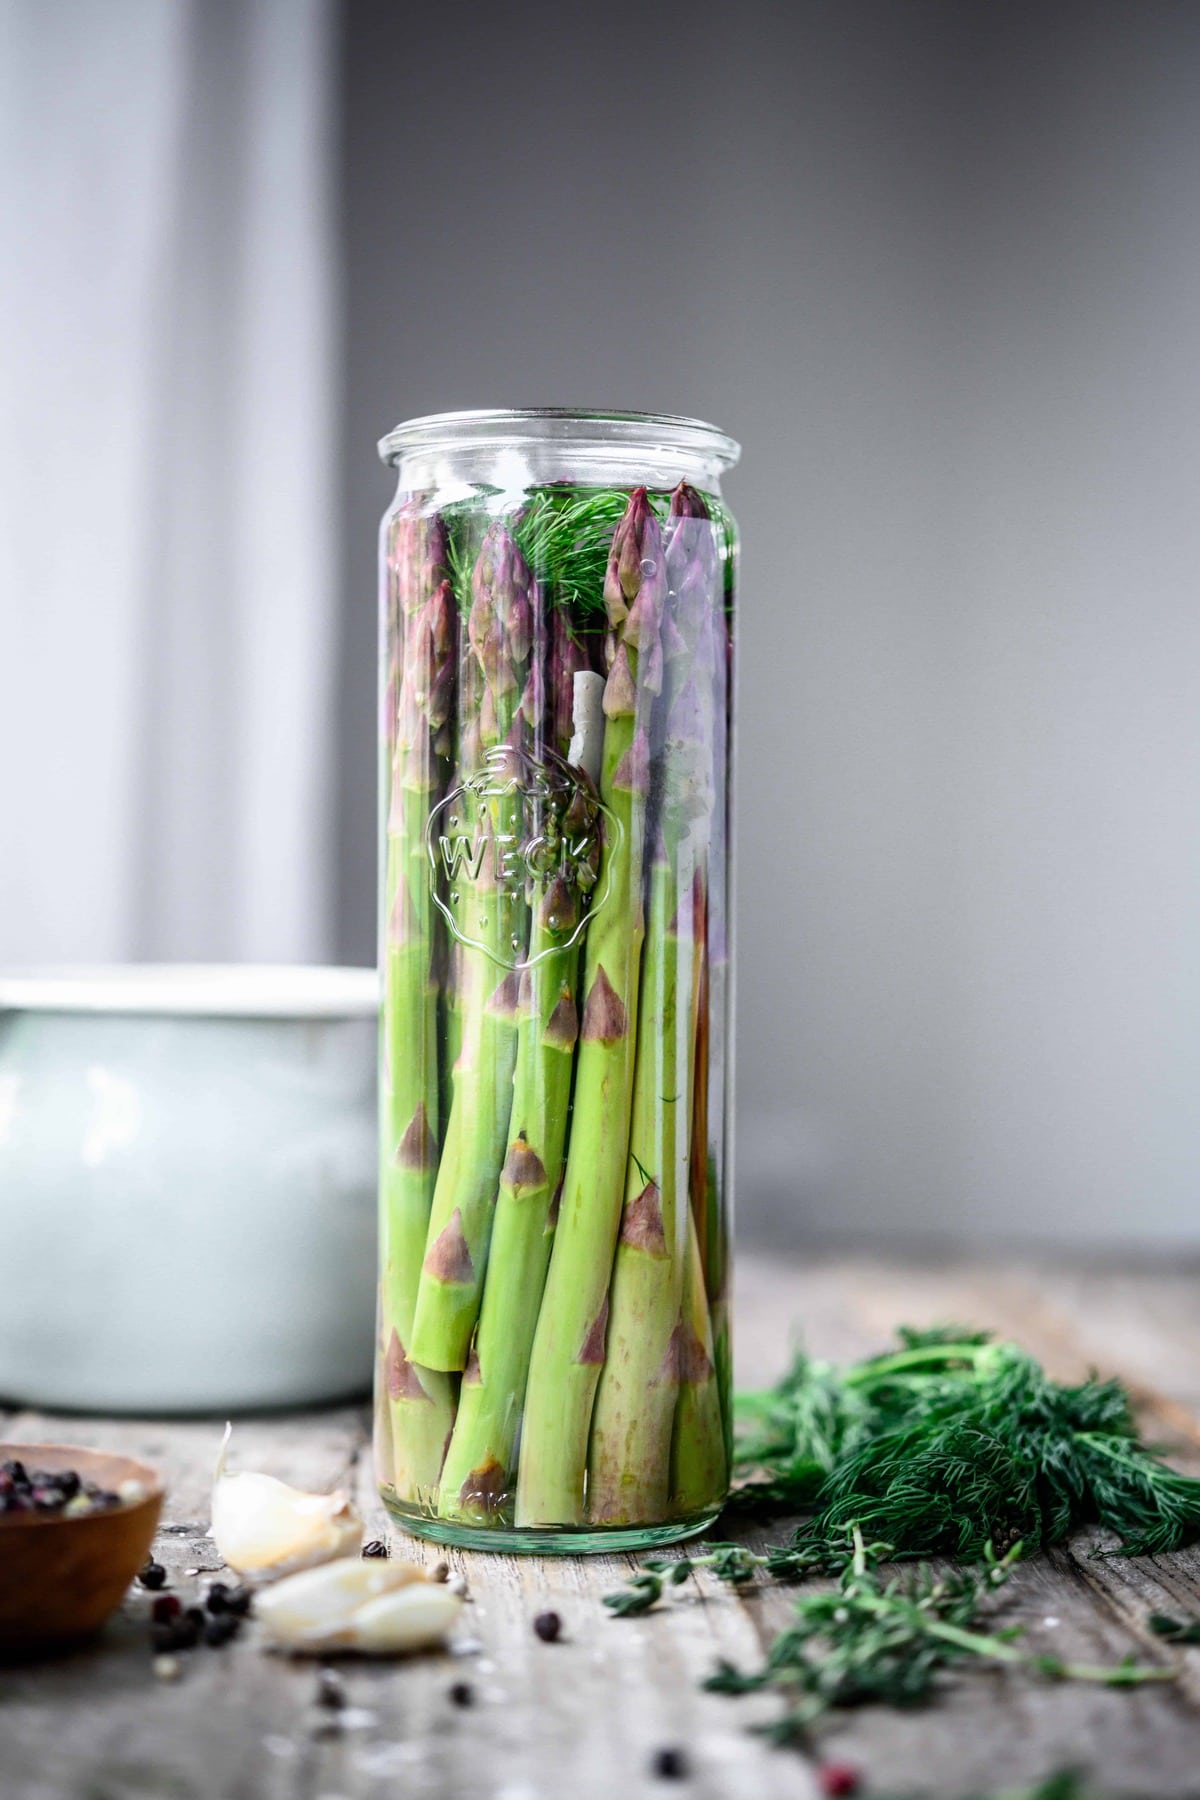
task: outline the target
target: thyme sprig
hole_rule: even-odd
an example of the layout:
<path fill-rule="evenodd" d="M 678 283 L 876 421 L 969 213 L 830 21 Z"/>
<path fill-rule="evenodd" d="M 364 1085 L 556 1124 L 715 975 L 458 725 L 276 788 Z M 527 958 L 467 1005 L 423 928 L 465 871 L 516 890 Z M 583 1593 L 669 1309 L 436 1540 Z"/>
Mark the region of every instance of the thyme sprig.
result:
<path fill-rule="evenodd" d="M 775 1743 L 802 1741 L 827 1712 L 873 1702 L 908 1708 L 928 1700 L 943 1669 L 971 1657 L 1025 1669 L 1048 1678 L 1124 1686 L 1174 1679 L 1174 1669 L 1138 1665 L 1130 1658 L 1110 1667 L 1073 1663 L 1018 1647 L 1019 1627 L 983 1630 L 986 1598 L 1006 1582 L 1023 1546 L 1017 1545 L 999 1559 L 986 1544 L 982 1567 L 942 1575 L 925 1566 L 885 1579 L 878 1568 L 889 1547 L 866 1544 L 858 1527 L 836 1589 L 803 1594 L 796 1602 L 794 1621 L 775 1641 L 762 1668 L 747 1673 L 724 1661 L 704 1685 L 711 1691 L 735 1694 L 772 1688 L 789 1702 L 782 1716 L 762 1729 Z"/>
<path fill-rule="evenodd" d="M 1125 1687 L 1175 1678 L 1173 1668 L 1138 1665 L 1131 1657 L 1109 1667 L 1075 1663 L 1018 1647 L 1019 1626 L 987 1630 L 987 1599 L 1005 1584 L 1024 1547 L 1020 1543 L 998 1558 L 990 1543 L 984 1545 L 981 1567 L 940 1574 L 926 1565 L 886 1578 L 880 1568 L 893 1554 L 887 1543 L 867 1543 L 857 1526 L 840 1552 L 828 1542 L 801 1544 L 757 1554 L 735 1544 L 718 1545 L 705 1556 L 647 1563 L 622 1592 L 605 1597 L 608 1607 L 622 1617 L 650 1611 L 667 1586 L 680 1585 L 701 1567 L 740 1587 L 762 1572 L 789 1580 L 815 1573 L 837 1575 L 837 1586 L 801 1595 L 795 1603 L 793 1623 L 777 1636 L 762 1667 L 746 1672 L 723 1660 L 704 1684 L 709 1691 L 738 1694 L 771 1689 L 788 1702 L 782 1716 L 760 1730 L 778 1744 L 802 1741 L 828 1712 L 875 1702 L 907 1708 L 929 1699 L 943 1670 L 966 1659 L 996 1662 L 1050 1678 Z"/>
<path fill-rule="evenodd" d="M 1147 1623 L 1150 1629 L 1167 1642 L 1185 1646 L 1200 1645 L 1200 1618 L 1194 1617 L 1177 1618 L 1173 1616 L 1159 1613 L 1154 1613 L 1149 1616 Z"/>
<path fill-rule="evenodd" d="M 604 1603 L 616 1616 L 636 1616 L 650 1610 L 662 1598 L 665 1588 L 681 1585 L 697 1571 L 706 1570 L 733 1586 L 746 1586 L 760 1574 L 779 1581 L 800 1581 L 813 1574 L 837 1575 L 845 1568 L 848 1552 L 846 1546 L 820 1543 L 797 1536 L 796 1541 L 767 1548 L 761 1555 L 736 1542 L 713 1544 L 708 1553 L 678 1559 L 646 1559 L 624 1588 L 604 1597 Z M 869 1545 L 868 1554 L 882 1554 L 891 1550 L 889 1545 Z"/>

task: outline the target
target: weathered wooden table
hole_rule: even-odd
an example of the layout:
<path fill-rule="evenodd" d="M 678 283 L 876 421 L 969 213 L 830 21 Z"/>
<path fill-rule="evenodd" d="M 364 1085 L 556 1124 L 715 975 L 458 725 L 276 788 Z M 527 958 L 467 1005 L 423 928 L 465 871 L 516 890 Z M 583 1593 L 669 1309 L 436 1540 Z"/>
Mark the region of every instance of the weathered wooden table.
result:
<path fill-rule="evenodd" d="M 769 1696 L 733 1700 L 698 1689 L 718 1654 L 749 1665 L 789 1615 L 788 1591 L 766 1588 L 738 1595 L 705 1579 L 674 1591 L 659 1612 L 634 1620 L 611 1619 L 599 1597 L 622 1582 L 636 1559 L 548 1560 L 453 1555 L 473 1594 L 463 1632 L 478 1648 L 391 1665 L 344 1664 L 351 1709 L 347 1728 L 336 1738 L 314 1732 L 314 1668 L 261 1653 L 250 1632 L 227 1649 L 191 1652 L 175 1686 L 153 1679 L 146 1627 L 150 1596 L 135 1591 L 96 1647 L 49 1664 L 0 1670 L 0 1798 L 13 1800 L 356 1800 L 365 1796 L 469 1796 L 473 1800 L 573 1800 L 679 1794 L 770 1799 L 814 1794 L 812 1767 L 797 1753 L 770 1749 L 746 1729 L 776 1710 Z M 1080 1660 L 1174 1660 L 1182 1670 L 1176 1683 L 1124 1691 L 1049 1685 L 999 1669 L 958 1673 L 933 1708 L 903 1715 L 876 1708 L 850 1717 L 827 1735 L 827 1752 L 862 1769 L 865 1794 L 963 1795 L 1028 1783 L 1065 1764 L 1086 1768 L 1104 1793 L 1164 1797 L 1200 1794 L 1200 1649 L 1168 1653 L 1144 1626 L 1150 1610 L 1200 1609 L 1200 1553 L 1136 1561 L 1089 1558 L 1087 1540 L 1021 1567 L 1007 1592 L 1007 1616 L 1025 1625 L 1031 1643 Z M 738 1360 L 743 1383 L 772 1377 L 800 1323 L 814 1352 L 846 1359 L 882 1345 L 898 1321 L 968 1320 L 1018 1339 L 1066 1378 L 1094 1364 L 1137 1390 L 1152 1434 L 1179 1447 L 1180 1463 L 1200 1466 L 1200 1270 L 1112 1272 L 1003 1263 L 908 1267 L 863 1257 L 816 1257 L 802 1264 L 742 1258 Z M 129 1450 L 163 1467 L 170 1485 L 158 1553 L 185 1589 L 202 1583 L 182 1573 L 217 1561 L 206 1531 L 217 1424 L 68 1419 L 0 1413 L 0 1437 L 64 1439 Z M 243 1421 L 236 1430 L 237 1461 L 312 1487 L 350 1483 L 376 1535 L 388 1530 L 371 1488 L 366 1407 Z M 688 1777 L 668 1782 L 651 1773 L 654 1752 L 671 1745 L 685 1751 Z M 562 1613 L 566 1641 L 545 1645 L 531 1631 L 532 1615 L 548 1606 Z M 390 1530 L 394 1551 L 433 1561 L 440 1553 Z M 450 1703 L 450 1684 L 467 1679 L 476 1693 L 469 1710 Z"/>

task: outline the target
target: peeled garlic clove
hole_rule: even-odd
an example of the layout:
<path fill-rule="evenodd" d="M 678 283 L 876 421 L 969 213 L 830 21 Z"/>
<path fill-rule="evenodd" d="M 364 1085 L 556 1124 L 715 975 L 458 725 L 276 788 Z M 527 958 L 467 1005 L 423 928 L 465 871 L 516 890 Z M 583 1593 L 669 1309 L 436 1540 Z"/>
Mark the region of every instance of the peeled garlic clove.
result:
<path fill-rule="evenodd" d="M 333 1583 L 317 1584 L 287 1596 L 287 1604 L 278 1604 L 280 1594 L 319 1574 L 331 1574 L 338 1565 L 291 1577 L 256 1602 L 256 1614 L 271 1644 L 300 1654 L 347 1650 L 373 1655 L 397 1654 L 440 1643 L 460 1614 L 463 1599 L 440 1584 L 431 1584 L 420 1576 L 346 1608 L 346 1597 Z M 352 1562 L 344 1567 L 363 1567 Z"/>
<path fill-rule="evenodd" d="M 362 1525 L 347 1495 L 339 1491 L 326 1495 L 307 1494 L 269 1476 L 247 1472 L 224 1476 L 214 1491 L 212 1509 L 212 1535 L 225 1562 L 240 1574 L 259 1577 L 280 1576 L 340 1557 L 352 1556 L 362 1543 Z"/>
<path fill-rule="evenodd" d="M 399 1560 L 344 1558 L 285 1577 L 257 1596 L 254 1612 L 271 1640 L 292 1647 L 333 1644 L 347 1630 L 359 1609 L 379 1597 L 425 1579 L 421 1566 Z"/>
<path fill-rule="evenodd" d="M 388 1654 L 422 1648 L 442 1641 L 462 1610 L 463 1598 L 444 1585 L 422 1582 L 387 1594 L 360 1607 L 352 1622 L 351 1647 L 366 1654 Z"/>
<path fill-rule="evenodd" d="M 308 1494 L 268 1475 L 254 1472 L 227 1473 L 224 1466 L 232 1427 L 227 1425 L 215 1474 L 212 1502 L 211 1534 L 224 1561 L 241 1575 L 272 1578 L 352 1554 L 361 1546 L 363 1527 L 348 1496 L 340 1490 L 330 1494 Z"/>

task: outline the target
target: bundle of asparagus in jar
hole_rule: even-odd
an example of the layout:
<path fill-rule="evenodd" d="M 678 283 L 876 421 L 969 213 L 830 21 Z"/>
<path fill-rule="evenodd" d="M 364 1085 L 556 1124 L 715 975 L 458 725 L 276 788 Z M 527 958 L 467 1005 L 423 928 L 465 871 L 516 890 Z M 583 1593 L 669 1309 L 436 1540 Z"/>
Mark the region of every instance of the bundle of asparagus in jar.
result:
<path fill-rule="evenodd" d="M 448 1541 L 536 1548 L 665 1541 L 705 1528 L 727 1493 L 728 1398 L 726 1138 L 728 741 L 734 536 L 714 481 L 624 487 L 565 482 L 407 491 L 384 527 L 382 1180 L 377 1465 L 384 1499 L 410 1528 Z"/>

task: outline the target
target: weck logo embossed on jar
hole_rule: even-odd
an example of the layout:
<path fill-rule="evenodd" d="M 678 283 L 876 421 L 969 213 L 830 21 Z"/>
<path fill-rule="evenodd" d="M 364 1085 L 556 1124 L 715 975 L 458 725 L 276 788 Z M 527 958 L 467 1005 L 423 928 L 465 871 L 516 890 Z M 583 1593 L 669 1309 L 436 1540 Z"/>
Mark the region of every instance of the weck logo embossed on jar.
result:
<path fill-rule="evenodd" d="M 426 836 L 433 897 L 453 937 L 469 948 L 481 950 L 502 967 L 520 971 L 581 940 L 589 920 L 604 902 L 608 884 L 600 874 L 604 842 L 617 842 L 621 828 L 584 773 L 549 750 L 538 758 L 506 744 L 488 751 L 481 770 L 446 795 L 431 811 Z M 540 928 L 531 935 L 532 918 Z"/>

